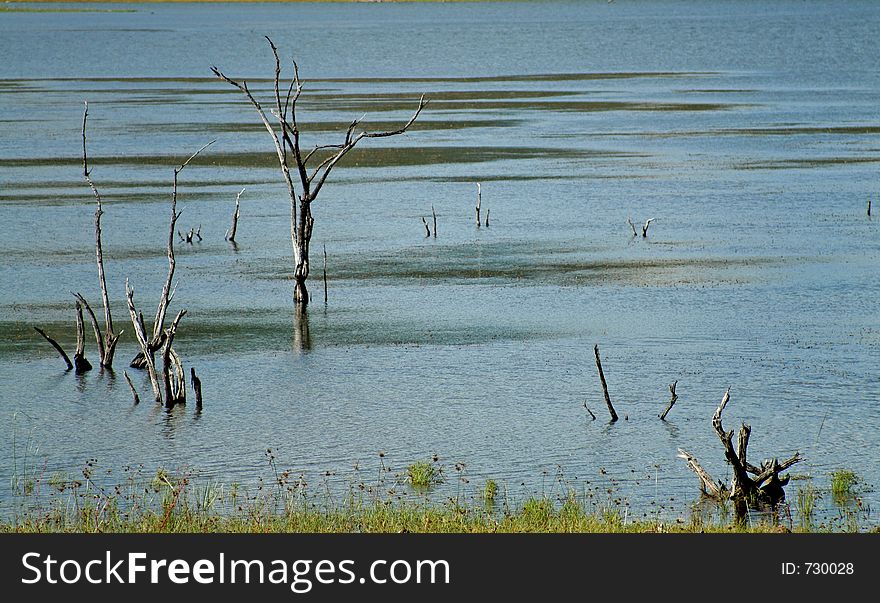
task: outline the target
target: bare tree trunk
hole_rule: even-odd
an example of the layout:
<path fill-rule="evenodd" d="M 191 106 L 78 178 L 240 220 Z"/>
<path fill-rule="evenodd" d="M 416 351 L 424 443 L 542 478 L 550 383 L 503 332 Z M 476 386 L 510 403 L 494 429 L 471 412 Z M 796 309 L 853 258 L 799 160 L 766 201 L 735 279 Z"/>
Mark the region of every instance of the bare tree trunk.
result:
<path fill-rule="evenodd" d="M 431 206 L 433 221 L 433 236 L 436 240 L 437 236 L 437 216 L 433 205 Z"/>
<path fill-rule="evenodd" d="M 78 296 L 85 305 L 91 315 L 99 349 L 99 359 L 102 367 L 112 369 L 116 345 L 120 335 L 114 332 L 103 259 L 101 218 L 103 213 L 101 196 L 91 178 L 88 166 L 86 139 L 86 128 L 88 113 L 88 103 L 85 103 L 82 125 L 83 175 L 94 195 L 96 200 L 95 221 L 96 262 L 104 312 L 105 329 L 103 339 L 92 311 L 82 296 Z"/>

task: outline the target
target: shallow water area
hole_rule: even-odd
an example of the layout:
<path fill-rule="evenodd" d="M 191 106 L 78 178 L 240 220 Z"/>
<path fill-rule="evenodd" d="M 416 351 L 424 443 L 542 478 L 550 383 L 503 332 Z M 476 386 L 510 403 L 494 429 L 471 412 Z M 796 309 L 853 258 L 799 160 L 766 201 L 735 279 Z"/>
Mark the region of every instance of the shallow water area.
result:
<path fill-rule="evenodd" d="M 828 494 L 830 472 L 849 467 L 862 477 L 863 525 L 876 525 L 874 485 L 880 484 L 880 5 L 870 2 L 607 2 L 88 5 L 108 12 L 0 12 L 0 513 L 12 513 L 22 475 L 78 474 L 88 458 L 117 477 L 124 466 L 191 468 L 204 480 L 253 484 L 270 473 L 263 454 L 272 448 L 280 466 L 318 478 L 340 492 L 379 464 L 379 451 L 394 473 L 437 453 L 448 480 L 426 495 L 439 503 L 464 491 L 476 495 L 486 479 L 496 479 L 513 501 L 559 493 L 564 485 L 625 501 L 632 517 L 688 518 L 698 485 L 677 448 L 693 452 L 716 479 L 729 477 L 710 417 L 726 389 L 732 387 L 724 427 L 752 426 L 750 459 L 786 458 L 798 449 L 806 458 L 792 472 L 811 479 L 821 493 L 819 520 L 831 524 L 845 513 Z M 288 204 L 269 138 L 237 90 L 211 77 L 210 66 L 249 81 L 254 92 L 268 100 L 272 88 L 271 36 L 284 57 L 295 56 L 306 87 L 299 105 L 305 148 L 342 139 L 346 125 L 363 114 L 365 128 L 384 129 L 406 122 L 423 93 L 431 100 L 414 127 L 403 137 L 366 141 L 335 170 L 313 207 L 315 219 L 307 322 L 295 320 Z M 124 298 L 126 277 L 149 321 L 165 278 L 165 255 L 173 167 L 211 139 L 218 141 L 181 173 L 178 229 L 200 228 L 204 240 L 177 246 L 177 290 L 171 311 L 187 308 L 175 344 L 186 366 L 197 367 L 206 396 L 200 415 L 190 405 L 166 411 L 151 403 L 147 376 L 126 367 L 136 350 Z M 89 101 L 88 145 L 93 179 L 104 197 L 103 246 L 116 328 L 124 329 L 115 374 L 72 372 L 31 328 L 39 325 L 69 348 L 74 344 L 72 290 L 99 308 L 94 258 L 94 198 L 81 176 L 82 101 Z M 599 344 L 610 393 L 622 420 L 609 426 L 592 356 Z M 225 242 L 237 193 L 243 188 L 237 247 Z M 477 181 L 490 227 L 473 224 Z M 658 417 L 676 380 L 679 401 L 662 423 Z M 132 375 L 144 401 L 133 407 L 123 368 Z M 322 249 L 327 246 L 328 303 L 323 300 Z M 654 217 L 646 238 L 633 236 L 627 217 L 638 227 Z M 422 218 L 438 220 L 438 236 L 426 238 Z M 807 478 L 788 485 L 791 505 Z M 467 483 L 449 468 L 461 461 Z M 86 354 L 97 365 L 93 339 Z"/>

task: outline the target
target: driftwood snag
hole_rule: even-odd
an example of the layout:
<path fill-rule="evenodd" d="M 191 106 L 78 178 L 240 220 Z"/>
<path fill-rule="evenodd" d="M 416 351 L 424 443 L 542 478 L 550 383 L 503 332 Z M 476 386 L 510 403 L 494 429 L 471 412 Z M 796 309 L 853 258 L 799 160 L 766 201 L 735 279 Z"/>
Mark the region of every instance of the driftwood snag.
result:
<path fill-rule="evenodd" d="M 607 385 L 601 363 L 598 345 L 594 345 L 595 360 L 606 404 L 608 408 L 611 422 L 615 422 L 618 420 L 618 416 L 612 404 L 608 391 Z"/>
<path fill-rule="evenodd" d="M 436 240 L 437 236 L 437 216 L 433 205 L 432 204 L 431 209 L 433 220 L 433 236 Z"/>
<path fill-rule="evenodd" d="M 677 380 L 668 386 L 671 394 L 671 398 L 666 408 L 659 416 L 660 420 L 664 420 L 672 408 L 675 404 L 678 398 L 676 392 Z"/>
<path fill-rule="evenodd" d="M 196 410 L 201 410 L 202 406 L 202 397 L 201 380 L 197 376 L 194 367 L 191 367 L 190 371 L 191 377 L 191 384 L 194 392 L 196 403 Z"/>
<path fill-rule="evenodd" d="M 480 228 L 481 224 L 481 220 L 480 216 L 481 212 L 481 184 L 476 182 L 477 190 L 477 199 L 475 209 L 476 228 Z"/>
<path fill-rule="evenodd" d="M 738 520 L 742 519 L 749 508 L 774 508 L 785 499 L 784 486 L 789 482 L 789 476 L 779 477 L 782 472 L 803 459 L 798 452 L 781 464 L 776 458 L 764 462 L 758 467 L 748 462 L 747 449 L 751 432 L 751 427 L 743 423 L 738 434 L 737 449 L 733 447 L 733 431 L 725 431 L 722 424 L 722 414 L 730 399 L 730 388 L 728 388 L 714 414 L 712 420 L 713 429 L 723 445 L 725 458 L 731 467 L 732 473 L 729 487 L 720 481 L 716 482 L 702 467 L 694 456 L 680 448 L 678 457 L 685 459 L 688 465 L 697 475 L 701 482 L 701 489 L 704 494 L 720 502 L 729 500 L 733 502 Z"/>
<path fill-rule="evenodd" d="M 290 206 L 291 239 L 294 258 L 294 301 L 296 305 L 307 305 L 310 299 L 306 285 L 310 266 L 309 252 L 314 220 L 311 210 L 311 204 L 317 197 L 334 167 L 363 139 L 389 137 L 405 133 L 416 119 L 426 104 L 424 96 L 420 99 L 417 109 L 407 123 L 397 130 L 378 132 L 359 131 L 356 135 L 361 119 L 355 119 L 348 127 L 341 143 L 317 145 L 307 153 L 302 153 L 297 115 L 297 104 L 303 89 L 303 83 L 300 79 L 297 64 L 293 61 L 293 75 L 284 98 L 281 93 L 281 63 L 277 49 L 271 39 L 266 37 L 274 58 L 274 106 L 268 111 L 278 122 L 277 129 L 272 124 L 263 106 L 253 95 L 246 81 L 232 80 L 216 67 L 210 68 L 215 76 L 242 92 L 258 114 L 260 120 L 272 139 L 283 178 L 286 185 Z M 296 192 L 292 171 L 299 177 L 300 194 Z M 308 166 L 313 156 L 318 164 L 312 168 Z"/>
<path fill-rule="evenodd" d="M 232 218 L 231 228 L 226 232 L 225 239 L 234 244 L 236 243 L 235 238 L 237 230 L 238 221 L 240 217 L 240 198 L 246 189 L 244 188 L 236 195 L 235 208 Z"/>
<path fill-rule="evenodd" d="M 424 216 L 422 216 L 421 219 L 426 230 L 426 238 L 430 238 L 431 236 L 431 231 L 427 222 Z"/>

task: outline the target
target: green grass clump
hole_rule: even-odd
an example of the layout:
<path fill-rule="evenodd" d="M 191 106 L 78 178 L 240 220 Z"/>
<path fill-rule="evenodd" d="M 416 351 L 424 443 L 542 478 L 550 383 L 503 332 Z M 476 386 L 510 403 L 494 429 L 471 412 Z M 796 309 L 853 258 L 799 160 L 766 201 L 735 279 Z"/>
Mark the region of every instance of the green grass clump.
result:
<path fill-rule="evenodd" d="M 438 469 L 431 463 L 424 461 L 417 461 L 407 467 L 407 477 L 410 484 L 416 488 L 427 488 L 441 481 Z"/>
<path fill-rule="evenodd" d="M 856 495 L 855 488 L 860 483 L 860 479 L 853 471 L 846 469 L 835 470 L 831 475 L 831 483 L 832 499 L 836 505 L 845 505 L 851 501 Z"/>
<path fill-rule="evenodd" d="M 813 518 L 818 497 L 818 493 L 812 482 L 808 482 L 805 486 L 798 488 L 796 506 L 801 522 L 801 526 L 805 529 L 809 529 L 813 524 Z"/>
<path fill-rule="evenodd" d="M 494 504 L 497 493 L 497 485 L 496 481 L 492 479 L 488 479 L 485 484 L 482 495 L 483 501 L 490 505 Z"/>

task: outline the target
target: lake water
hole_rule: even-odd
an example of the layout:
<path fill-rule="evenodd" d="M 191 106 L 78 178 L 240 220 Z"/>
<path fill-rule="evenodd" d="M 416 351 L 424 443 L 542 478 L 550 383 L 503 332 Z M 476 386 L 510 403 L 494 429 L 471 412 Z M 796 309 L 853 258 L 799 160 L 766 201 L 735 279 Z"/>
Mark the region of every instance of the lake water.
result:
<path fill-rule="evenodd" d="M 793 472 L 824 490 L 823 517 L 838 516 L 827 490 L 832 470 L 849 467 L 864 478 L 864 502 L 877 501 L 869 486 L 880 483 L 880 217 L 865 215 L 869 197 L 880 214 L 880 75 L 876 61 L 880 6 L 874 2 L 720 2 L 668 1 L 457 4 L 98 5 L 127 12 L 0 12 L 0 424 L 0 500 L 5 513 L 15 506 L 12 482 L 23 473 L 77 472 L 90 457 L 115 473 L 128 464 L 170 468 L 191 467 L 202 479 L 250 484 L 270 473 L 263 452 L 274 448 L 279 465 L 341 490 L 383 462 L 397 471 L 437 453 L 450 478 L 432 494 L 438 501 L 495 478 L 513 501 L 558 490 L 558 474 L 578 489 L 610 489 L 638 515 L 687 518 L 698 482 L 677 454 L 679 446 L 695 454 L 717 479 L 728 473 L 710 418 L 727 386 L 733 387 L 725 427 L 752 424 L 751 459 L 805 454 Z M 338 129 L 363 114 L 368 128 L 405 122 L 423 92 L 432 100 L 407 136 L 367 141 L 332 175 L 316 204 L 308 336 L 294 325 L 288 205 L 269 139 L 242 94 L 210 75 L 214 64 L 268 98 L 273 65 L 264 34 L 272 37 L 284 57 L 295 57 L 306 85 L 299 107 L 305 146 L 338 141 Z M 148 317 L 162 290 L 172 169 L 213 138 L 216 143 L 180 175 L 180 231 L 201 225 L 202 242 L 176 245 L 179 284 L 171 311 L 187 308 L 174 346 L 202 378 L 206 407 L 197 415 L 192 404 L 167 412 L 151 404 L 147 376 L 132 374 L 145 402 L 135 407 L 121 371 L 136 349 L 123 297 L 127 277 Z M 31 328 L 38 325 L 72 347 L 74 290 L 100 305 L 94 261 L 93 198 L 80 173 L 82 101 L 90 102 L 89 143 L 93 179 L 105 198 L 104 251 L 115 321 L 124 330 L 114 375 L 96 370 L 77 378 Z M 611 395 L 623 420 L 609 426 L 593 359 L 592 345 L 599 343 Z M 237 250 L 224 241 L 238 190 L 244 187 Z M 477 230 L 473 221 L 477 181 L 492 225 Z M 327 246 L 330 303 L 323 305 L 321 248 Z M 666 423 L 657 420 L 677 379 L 679 400 Z M 632 236 L 627 221 L 654 219 L 646 239 Z M 421 217 L 438 216 L 439 237 L 425 238 Z M 87 356 L 97 365 L 94 340 L 87 340 Z M 451 467 L 464 462 L 465 485 Z M 791 482 L 790 499 L 806 481 Z"/>

